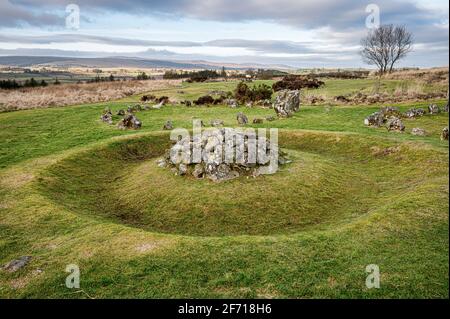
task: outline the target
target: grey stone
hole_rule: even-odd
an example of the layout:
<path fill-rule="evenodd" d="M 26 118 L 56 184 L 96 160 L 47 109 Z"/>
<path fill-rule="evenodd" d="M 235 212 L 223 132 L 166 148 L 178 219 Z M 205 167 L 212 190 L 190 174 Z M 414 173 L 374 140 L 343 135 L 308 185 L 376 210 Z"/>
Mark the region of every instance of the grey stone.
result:
<path fill-rule="evenodd" d="M 449 129 L 450 128 L 446 127 L 442 130 L 441 137 L 440 136 L 441 140 L 447 140 L 448 142 L 449 138 Z"/>
<path fill-rule="evenodd" d="M 213 119 L 215 120 L 211 120 L 210 125 L 211 123 L 211 126 L 215 127 L 219 127 L 224 125 L 224 121 L 219 119 Z"/>
<path fill-rule="evenodd" d="M 405 114 L 406 117 L 409 118 L 414 118 L 423 116 L 425 114 L 425 110 L 424 110 L 421 108 L 411 108 L 413 109 L 409 109 Z"/>
<path fill-rule="evenodd" d="M 428 110 L 430 114 L 438 114 L 440 111 L 439 107 L 435 104 L 431 104 L 428 106 Z"/>
<path fill-rule="evenodd" d="M 173 130 L 173 125 L 172 121 L 168 120 L 168 122 L 167 120 L 163 127 L 164 130 Z"/>
<path fill-rule="evenodd" d="M 382 113 L 380 112 L 375 112 L 369 116 L 364 120 L 364 124 L 367 126 L 371 126 L 378 127 L 382 126 L 384 123 L 384 117 Z"/>
<path fill-rule="evenodd" d="M 294 113 L 299 111 L 300 107 L 300 90 L 281 90 L 275 100 L 274 107 L 275 111 L 279 117 L 291 117 Z"/>
<path fill-rule="evenodd" d="M 15 272 L 21 269 L 27 265 L 30 261 L 33 258 L 30 256 L 23 256 L 19 258 L 11 261 L 5 265 L 4 265 L 3 269 L 9 272 Z"/>
<path fill-rule="evenodd" d="M 387 131 L 392 131 L 403 132 L 405 129 L 405 127 L 400 119 L 396 117 L 392 117 L 387 121 L 386 128 L 389 130 Z"/>
<path fill-rule="evenodd" d="M 413 135 L 420 136 L 426 136 L 427 134 L 427 133 L 424 129 L 420 128 L 414 128 L 411 130 L 411 134 Z"/>
<path fill-rule="evenodd" d="M 131 114 L 126 114 L 123 118 L 123 119 L 118 122 L 117 127 L 120 129 L 140 129 L 142 125 L 142 122 L 138 119 L 137 119 L 135 115 Z"/>
<path fill-rule="evenodd" d="M 237 119 L 238 124 L 240 125 L 244 125 L 248 124 L 248 119 L 246 115 L 244 113 L 240 112 L 239 112 L 236 117 Z"/>

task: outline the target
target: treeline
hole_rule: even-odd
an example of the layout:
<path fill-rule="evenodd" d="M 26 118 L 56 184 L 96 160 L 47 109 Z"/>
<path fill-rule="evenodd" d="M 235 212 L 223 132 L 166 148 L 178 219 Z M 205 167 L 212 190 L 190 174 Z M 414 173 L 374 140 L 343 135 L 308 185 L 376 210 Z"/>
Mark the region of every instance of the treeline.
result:
<path fill-rule="evenodd" d="M 214 70 L 191 71 L 183 71 L 179 72 L 172 70 L 170 70 L 165 72 L 163 79 L 188 79 L 193 82 L 203 82 L 209 79 L 219 78 L 222 77 L 226 77 L 226 73 L 224 69 L 222 72 L 218 72 Z"/>
<path fill-rule="evenodd" d="M 44 87 L 48 86 L 48 84 L 45 80 L 37 81 L 33 78 L 29 79 L 28 79 L 23 82 L 18 82 L 14 79 L 2 80 L 0 80 L 0 89 L 8 89 L 6 90 L 13 89 L 27 88 L 40 87 Z M 54 83 L 55 84 L 60 84 L 60 82 L 56 79 Z"/>

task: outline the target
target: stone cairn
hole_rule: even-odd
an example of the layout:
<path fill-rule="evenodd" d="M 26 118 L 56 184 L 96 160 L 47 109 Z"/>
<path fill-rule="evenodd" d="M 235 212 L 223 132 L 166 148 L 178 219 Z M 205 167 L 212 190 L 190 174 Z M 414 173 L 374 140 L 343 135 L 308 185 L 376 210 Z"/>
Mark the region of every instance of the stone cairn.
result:
<path fill-rule="evenodd" d="M 286 155 L 271 144 L 268 138 L 261 139 L 257 134 L 252 135 L 251 139 L 244 130 L 237 130 L 230 128 L 221 128 L 219 129 L 209 129 L 204 131 L 200 136 L 188 137 L 178 140 L 171 149 L 167 150 L 163 158 L 157 161 L 158 166 L 171 169 L 175 175 L 186 176 L 190 176 L 199 179 L 206 178 L 216 182 L 220 182 L 237 178 L 241 176 L 251 176 L 255 177 L 266 173 L 271 164 L 271 159 L 277 158 L 277 164 L 283 165 L 291 162 L 286 157 Z M 172 160 L 179 158 L 181 150 L 190 150 L 188 160 Z M 193 163 L 194 147 L 201 152 L 200 161 Z M 255 151 L 256 159 L 249 159 L 249 147 Z M 227 149 L 232 150 L 233 158 L 227 158 Z M 229 139 L 225 138 L 234 134 L 236 138 Z M 278 157 L 273 157 L 274 152 L 278 152 Z"/>

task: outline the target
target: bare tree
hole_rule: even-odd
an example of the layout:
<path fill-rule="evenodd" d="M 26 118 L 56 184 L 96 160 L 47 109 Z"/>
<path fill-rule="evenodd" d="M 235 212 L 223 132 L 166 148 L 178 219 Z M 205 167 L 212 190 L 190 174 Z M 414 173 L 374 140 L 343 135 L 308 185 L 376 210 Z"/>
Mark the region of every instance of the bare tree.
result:
<path fill-rule="evenodd" d="M 392 72 L 394 66 L 398 61 L 406 56 L 413 48 L 413 35 L 407 30 L 405 26 L 395 26 L 390 24 L 388 25 L 383 25 L 369 32 L 369 34 L 361 40 L 362 49 L 360 53 L 365 62 L 371 65 L 376 65 L 378 68 L 381 75 L 387 72 Z"/>

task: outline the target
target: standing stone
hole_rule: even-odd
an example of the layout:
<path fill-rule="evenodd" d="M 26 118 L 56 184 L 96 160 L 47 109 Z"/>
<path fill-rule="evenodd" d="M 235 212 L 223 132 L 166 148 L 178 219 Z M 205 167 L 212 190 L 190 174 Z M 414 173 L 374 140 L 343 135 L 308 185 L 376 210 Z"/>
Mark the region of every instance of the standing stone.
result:
<path fill-rule="evenodd" d="M 239 125 L 244 125 L 248 124 L 248 119 L 246 115 L 244 114 L 245 113 L 239 112 L 236 117 Z"/>
<path fill-rule="evenodd" d="M 299 111 L 300 107 L 300 90 L 282 90 L 276 98 L 274 105 L 275 111 L 279 117 L 291 117 L 294 113 Z"/>

